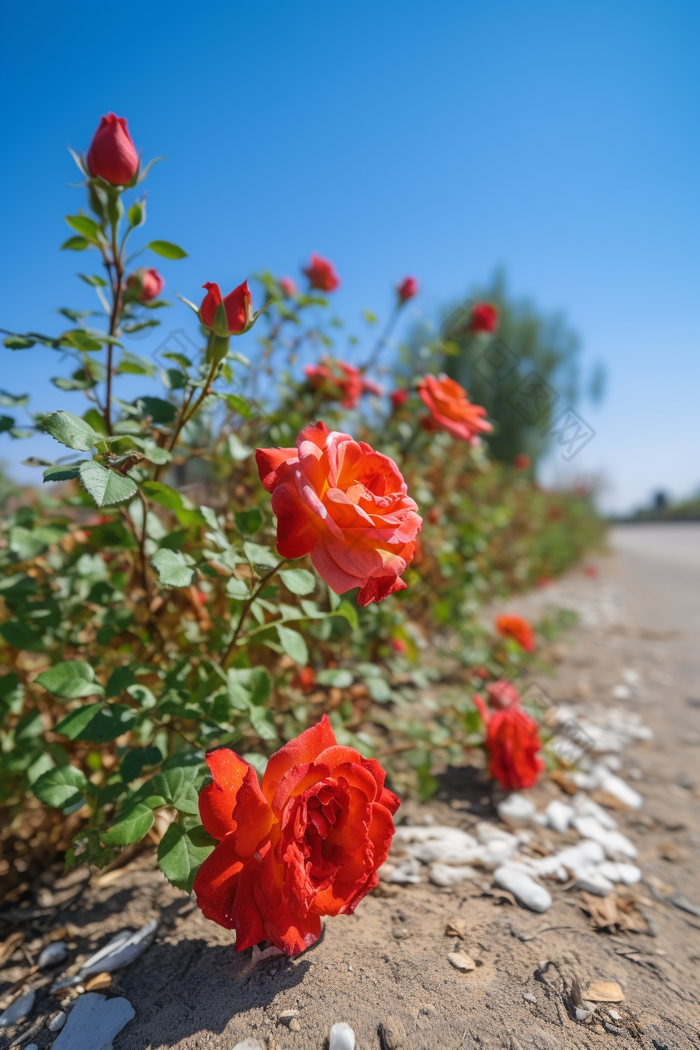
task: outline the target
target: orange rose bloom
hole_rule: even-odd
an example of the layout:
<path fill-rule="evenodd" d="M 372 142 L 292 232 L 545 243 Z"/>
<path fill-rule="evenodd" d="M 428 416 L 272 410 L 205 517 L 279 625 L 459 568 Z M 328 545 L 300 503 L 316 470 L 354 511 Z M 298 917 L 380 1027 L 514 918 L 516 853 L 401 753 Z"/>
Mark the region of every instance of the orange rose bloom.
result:
<path fill-rule="evenodd" d="M 534 633 L 532 627 L 526 619 L 514 614 L 501 614 L 495 621 L 497 630 L 502 636 L 514 639 L 523 649 L 529 653 L 535 652 L 535 642 Z"/>
<path fill-rule="evenodd" d="M 272 495 L 272 509 L 277 518 L 277 549 L 282 557 L 296 559 L 308 554 L 319 574 L 338 595 L 359 586 L 358 604 L 362 606 L 378 601 L 407 586 L 401 578 L 414 556 L 417 535 L 423 525 L 415 503 L 407 494 L 407 487 L 397 466 L 390 458 L 375 451 L 364 442 L 355 442 L 349 434 L 329 431 L 323 422 L 303 428 L 297 439 L 297 448 L 257 449 L 256 459 L 262 484 Z"/>
<path fill-rule="evenodd" d="M 214 780 L 200 793 L 199 808 L 204 829 L 220 842 L 197 872 L 193 888 L 203 914 L 223 927 L 236 930 L 236 952 L 268 939 L 290 957 L 310 947 L 321 934 L 321 915 L 352 914 L 359 902 L 378 884 L 377 870 L 387 858 L 394 830 L 393 818 L 400 801 L 384 786 L 385 772 L 375 759 L 364 759 L 354 748 L 338 745 L 326 715 L 321 722 L 284 746 L 270 758 L 260 786 L 255 769 L 225 746 L 205 756 Z"/>
<path fill-rule="evenodd" d="M 475 444 L 479 443 L 479 434 L 489 432 L 494 428 L 484 417 L 487 411 L 482 407 L 469 402 L 466 390 L 454 380 L 443 374 L 438 377 L 428 374 L 418 384 L 418 394 L 431 413 L 430 422 L 446 430 L 454 437 Z"/>
<path fill-rule="evenodd" d="M 334 361 L 326 356 L 316 365 L 305 366 L 304 372 L 312 388 L 323 391 L 330 399 L 339 401 L 344 408 L 353 409 L 358 405 L 361 395 L 366 392 L 380 396 L 383 392 L 381 387 L 372 381 L 366 379 L 358 368 L 342 361 Z"/>

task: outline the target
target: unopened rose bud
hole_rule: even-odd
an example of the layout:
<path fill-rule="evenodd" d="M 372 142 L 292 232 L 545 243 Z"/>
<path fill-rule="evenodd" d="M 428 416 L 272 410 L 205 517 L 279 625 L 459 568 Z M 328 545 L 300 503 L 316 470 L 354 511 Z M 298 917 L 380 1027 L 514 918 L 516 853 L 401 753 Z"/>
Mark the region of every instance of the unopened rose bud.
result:
<path fill-rule="evenodd" d="M 513 464 L 517 470 L 527 470 L 530 465 L 530 457 L 525 453 L 519 453 L 514 457 Z"/>
<path fill-rule="evenodd" d="M 332 264 L 317 254 L 312 253 L 308 267 L 303 271 L 308 278 L 311 288 L 326 292 L 331 292 L 337 289 L 340 285 L 340 281 Z"/>
<path fill-rule="evenodd" d="M 400 409 L 406 402 L 408 398 L 408 391 L 400 388 L 393 391 L 390 396 L 393 408 L 396 410 Z"/>
<path fill-rule="evenodd" d="M 165 286 L 165 280 L 156 269 L 146 269 L 142 268 L 129 275 L 126 284 L 128 289 L 142 302 L 148 302 L 156 298 Z"/>
<path fill-rule="evenodd" d="M 279 278 L 279 285 L 285 297 L 292 298 L 297 294 L 297 289 L 296 284 L 292 278 L 287 276 Z"/>
<path fill-rule="evenodd" d="M 473 307 L 471 313 L 471 330 L 476 333 L 481 332 L 491 333 L 495 330 L 497 323 L 497 309 L 493 304 L 487 303 L 476 303 Z"/>
<path fill-rule="evenodd" d="M 130 183 L 139 170 L 139 158 L 127 128 L 126 118 L 120 118 L 110 112 L 106 117 L 102 116 L 100 124 L 92 140 L 87 156 L 87 164 L 90 174 L 94 177 L 100 177 L 115 186 L 124 186 Z"/>
<path fill-rule="evenodd" d="M 407 276 L 396 288 L 399 305 L 401 305 L 413 298 L 418 294 L 419 288 L 418 282 L 416 278 L 412 276 Z"/>
<path fill-rule="evenodd" d="M 246 280 L 222 299 L 219 287 L 216 283 L 208 282 L 201 286 L 207 289 L 207 293 L 200 307 L 200 317 L 204 325 L 215 330 L 217 335 L 224 335 L 224 331 L 218 331 L 219 324 L 216 320 L 218 309 L 223 304 L 225 315 L 225 325 L 229 335 L 240 334 L 246 330 L 253 322 L 254 316 L 251 294 Z M 223 329 L 223 317 L 221 326 Z"/>

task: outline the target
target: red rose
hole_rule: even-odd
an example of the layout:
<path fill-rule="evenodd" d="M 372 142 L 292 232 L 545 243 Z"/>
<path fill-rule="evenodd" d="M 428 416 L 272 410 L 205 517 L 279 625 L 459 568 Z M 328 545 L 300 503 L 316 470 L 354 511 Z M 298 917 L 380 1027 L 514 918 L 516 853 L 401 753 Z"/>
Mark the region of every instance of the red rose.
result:
<path fill-rule="evenodd" d="M 270 758 L 260 787 L 255 770 L 227 747 L 212 751 L 205 756 L 214 780 L 200 793 L 199 806 L 203 826 L 219 843 L 195 876 L 194 891 L 203 914 L 227 929 L 236 929 L 236 952 L 269 939 L 288 956 L 296 956 L 317 941 L 321 932 L 321 915 L 352 914 L 359 902 L 378 882 L 377 871 L 388 855 L 394 829 L 393 816 L 400 801 L 384 787 L 385 773 L 376 760 L 364 758 L 353 748 L 338 745 L 326 715 L 318 724 L 291 741 Z"/>
<path fill-rule="evenodd" d="M 126 118 L 120 118 L 110 112 L 106 117 L 102 116 L 100 124 L 93 137 L 87 156 L 87 164 L 90 174 L 94 177 L 100 177 L 113 185 L 124 186 L 130 183 L 139 170 L 139 158 L 127 128 Z"/>
<path fill-rule="evenodd" d="M 404 655 L 407 651 L 407 647 L 405 642 L 401 639 L 397 638 L 392 638 L 390 644 L 393 651 L 400 655 Z"/>
<path fill-rule="evenodd" d="M 530 466 L 531 461 L 529 456 L 524 453 L 519 453 L 514 457 L 513 464 L 516 469 L 521 470 L 527 470 Z"/>
<path fill-rule="evenodd" d="M 429 511 L 427 515 L 428 520 L 432 525 L 436 524 L 439 520 L 440 516 L 440 512 L 438 508 L 433 507 Z"/>
<path fill-rule="evenodd" d="M 474 699 L 487 729 L 485 745 L 489 756 L 489 772 L 506 790 L 517 791 L 534 786 L 544 768 L 544 762 L 538 755 L 542 745 L 539 736 L 537 723 L 519 706 L 491 712 L 487 710 L 481 697 L 475 695 Z"/>
<path fill-rule="evenodd" d="M 597 578 L 599 574 L 598 568 L 596 566 L 588 564 L 589 565 L 585 565 L 583 570 L 584 574 L 590 578 Z"/>
<path fill-rule="evenodd" d="M 490 673 L 486 668 L 482 667 L 477 667 L 473 669 L 472 674 L 476 677 L 484 681 L 490 677 Z"/>
<path fill-rule="evenodd" d="M 292 278 L 287 276 L 284 276 L 279 279 L 278 283 L 285 297 L 292 298 L 297 294 L 297 289 L 296 284 Z"/>
<path fill-rule="evenodd" d="M 165 279 L 160 275 L 156 269 L 147 269 L 141 268 L 128 276 L 126 284 L 128 289 L 132 291 L 141 302 L 148 302 L 156 298 L 165 286 Z"/>
<path fill-rule="evenodd" d="M 402 305 L 417 295 L 419 290 L 417 279 L 411 276 L 407 276 L 396 288 L 399 305 Z"/>
<path fill-rule="evenodd" d="M 477 303 L 472 307 L 471 316 L 471 328 L 473 332 L 485 332 L 490 333 L 495 330 L 497 323 L 497 308 L 493 305 L 489 303 Z"/>
<path fill-rule="evenodd" d="M 253 322 L 253 315 L 252 298 L 246 280 L 223 299 L 229 334 L 239 334 L 246 330 Z M 209 282 L 201 286 L 207 290 L 207 294 L 201 304 L 200 309 L 200 316 L 203 324 L 213 329 L 215 316 L 218 308 L 222 301 L 221 293 L 218 284 Z"/>
<path fill-rule="evenodd" d="M 308 665 L 299 669 L 293 680 L 293 685 L 302 691 L 307 692 L 314 688 L 316 681 L 316 673 L 312 666 Z"/>
<path fill-rule="evenodd" d="M 390 398 L 394 410 L 398 410 L 405 404 L 408 399 L 408 392 L 406 389 L 398 388 L 391 393 Z"/>
<path fill-rule="evenodd" d="M 505 680 L 497 680 L 490 683 L 486 686 L 487 693 L 491 706 L 496 709 L 505 709 L 519 705 L 520 697 L 519 692 L 512 682 Z"/>
<path fill-rule="evenodd" d="M 331 292 L 337 289 L 340 285 L 340 281 L 332 264 L 315 253 L 312 253 L 308 267 L 303 271 L 309 280 L 310 288 L 319 290 L 325 292 Z"/>
<path fill-rule="evenodd" d="M 496 622 L 497 631 L 503 636 L 512 638 L 526 651 L 531 654 L 535 649 L 535 641 L 533 629 L 527 620 L 515 614 L 504 614 L 497 617 Z"/>
<path fill-rule="evenodd" d="M 297 439 L 297 448 L 257 449 L 256 459 L 262 484 L 272 495 L 272 509 L 277 518 L 277 549 L 282 557 L 296 559 L 308 554 L 321 577 L 338 594 L 359 586 L 358 604 L 365 606 L 406 587 L 401 577 L 414 556 L 416 537 L 422 525 L 415 502 L 407 496 L 407 487 L 397 466 L 390 458 L 375 451 L 364 442 L 355 442 L 349 434 L 329 431 L 323 422 L 303 428 Z"/>
<path fill-rule="evenodd" d="M 479 434 L 491 431 L 493 427 L 484 417 L 487 411 L 482 407 L 471 403 L 464 388 L 454 380 L 443 374 L 438 378 L 428 373 L 418 384 L 418 394 L 431 413 L 426 422 L 425 429 L 443 428 L 454 437 L 467 441 L 473 445 L 479 442 Z"/>
<path fill-rule="evenodd" d="M 304 372 L 312 388 L 324 391 L 330 399 L 339 401 L 343 407 L 350 409 L 356 408 L 363 392 L 382 395 L 382 388 L 375 383 L 366 379 L 358 368 L 344 362 L 324 358 L 316 365 L 305 366 Z"/>

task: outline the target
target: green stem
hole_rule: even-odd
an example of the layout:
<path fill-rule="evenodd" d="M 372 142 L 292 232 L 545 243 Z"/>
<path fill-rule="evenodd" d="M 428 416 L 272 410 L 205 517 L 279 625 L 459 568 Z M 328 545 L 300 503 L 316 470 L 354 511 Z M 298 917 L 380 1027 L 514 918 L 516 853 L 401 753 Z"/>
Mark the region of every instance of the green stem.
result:
<path fill-rule="evenodd" d="M 252 592 L 250 597 L 246 600 L 233 635 L 220 661 L 221 666 L 224 668 L 232 653 L 240 635 L 246 618 L 254 601 L 258 596 L 268 581 L 287 563 L 288 559 L 285 558 L 260 579 L 256 589 Z"/>

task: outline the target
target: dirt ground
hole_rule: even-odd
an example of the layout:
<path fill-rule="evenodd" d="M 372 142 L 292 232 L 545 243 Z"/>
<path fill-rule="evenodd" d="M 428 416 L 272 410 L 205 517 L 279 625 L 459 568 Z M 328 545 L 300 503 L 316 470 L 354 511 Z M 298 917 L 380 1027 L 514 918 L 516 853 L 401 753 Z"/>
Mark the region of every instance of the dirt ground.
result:
<path fill-rule="evenodd" d="M 494 893 L 489 875 L 446 889 L 426 883 L 390 888 L 391 896 L 370 895 L 352 916 L 329 920 L 320 943 L 296 960 L 251 966 L 250 953 L 235 954 L 229 933 L 204 919 L 189 898 L 168 885 L 146 856 L 115 877 L 89 879 L 82 869 L 37 894 L 37 903 L 20 916 L 36 938 L 69 921 L 78 953 L 88 955 L 117 931 L 159 918 L 156 940 L 136 962 L 115 974 L 111 990 L 127 997 L 136 1015 L 114 1041 L 114 1050 L 231 1049 L 248 1037 L 265 1050 L 323 1050 L 333 1023 L 346 1020 L 355 1031 L 359 1050 L 578 1050 L 638 1045 L 645 1050 L 699 1050 L 700 1034 L 700 906 L 694 915 L 666 902 L 675 892 L 700 905 L 700 814 L 700 646 L 700 525 L 620 526 L 611 534 L 612 554 L 590 560 L 600 571 L 595 579 L 578 570 L 552 586 L 512 603 L 512 609 L 536 617 L 547 604 L 576 609 L 581 619 L 559 647 L 556 675 L 542 684 L 556 701 L 573 701 L 593 711 L 613 706 L 638 713 L 655 736 L 624 753 L 621 773 L 646 799 L 642 810 L 614 811 L 621 829 L 637 845 L 644 881 L 629 890 L 648 932 L 606 932 L 594 929 L 578 890 L 548 883 L 555 902 L 544 915 L 529 911 Z M 450 770 L 442 777 L 439 796 L 423 807 L 409 803 L 398 812 L 420 823 L 425 818 L 469 830 L 479 819 L 497 820 L 493 794 L 473 770 Z M 575 1021 L 575 981 L 585 990 L 590 980 L 618 981 L 625 996 L 622 1002 L 601 1007 L 590 1020 Z M 446 957 L 459 946 L 477 962 L 473 972 L 459 972 Z M 538 807 L 563 794 L 549 781 L 530 794 Z M 24 972 L 15 957 L 0 977 L 0 995 Z M 627 669 L 640 677 L 626 698 L 612 698 Z M 444 933 L 447 922 L 462 922 L 465 940 Z M 33 1038 L 42 1050 L 56 1038 L 46 1028 Z M 46 991 L 39 991 L 32 1019 L 48 1008 Z M 298 1010 L 292 1030 L 278 1018 L 286 1010 Z M 558 848 L 568 840 L 547 829 L 545 839 Z"/>

